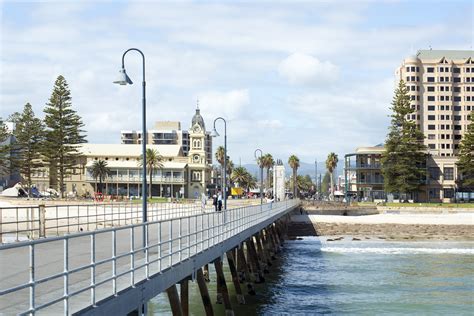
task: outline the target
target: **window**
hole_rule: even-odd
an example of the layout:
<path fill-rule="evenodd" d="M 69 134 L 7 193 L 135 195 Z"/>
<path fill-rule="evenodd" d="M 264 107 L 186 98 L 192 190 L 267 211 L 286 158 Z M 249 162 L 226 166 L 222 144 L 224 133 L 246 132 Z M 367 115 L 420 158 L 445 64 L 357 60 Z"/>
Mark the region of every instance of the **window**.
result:
<path fill-rule="evenodd" d="M 462 135 L 455 134 L 454 137 L 455 140 L 460 140 L 462 137 Z"/>
<path fill-rule="evenodd" d="M 430 82 L 435 82 L 435 77 L 427 77 L 427 81 Z"/>
<path fill-rule="evenodd" d="M 444 96 L 439 96 L 440 101 L 444 101 Z"/>
<path fill-rule="evenodd" d="M 439 89 L 440 91 L 444 91 L 444 86 L 440 86 Z"/>
<path fill-rule="evenodd" d="M 415 95 L 411 95 L 410 98 L 412 100 L 416 100 L 416 99 Z"/>
<path fill-rule="evenodd" d="M 443 192 L 444 198 L 453 198 L 454 196 L 454 189 L 444 189 Z"/>
<path fill-rule="evenodd" d="M 418 72 L 420 71 L 420 70 L 418 66 L 416 68 L 417 73 Z"/>
<path fill-rule="evenodd" d="M 461 101 L 461 97 L 459 96 L 455 96 L 454 99 L 455 102 L 460 102 Z"/>
<path fill-rule="evenodd" d="M 413 66 L 411 68 L 412 73 L 413 72 L 414 72 L 416 68 Z"/>
<path fill-rule="evenodd" d="M 428 96 L 427 100 L 430 101 L 435 101 L 435 97 L 433 96 Z"/>
<path fill-rule="evenodd" d="M 433 73 L 434 71 L 434 67 L 428 67 L 427 70 L 428 73 Z"/>
<path fill-rule="evenodd" d="M 415 76 L 411 76 L 411 81 L 415 81 Z"/>
<path fill-rule="evenodd" d="M 454 130 L 461 130 L 461 125 L 454 125 Z"/>
<path fill-rule="evenodd" d="M 410 67 L 406 67 L 406 72 L 410 72 Z"/>
<path fill-rule="evenodd" d="M 435 120 L 435 115 L 428 115 L 428 120 Z"/>
<path fill-rule="evenodd" d="M 460 121 L 461 120 L 461 116 L 459 115 L 455 115 L 454 118 L 455 121 Z"/>
<path fill-rule="evenodd" d="M 454 92 L 461 92 L 461 91 L 460 87 L 454 87 Z"/>
<path fill-rule="evenodd" d="M 428 107 L 428 111 L 434 111 L 435 110 L 435 106 L 433 105 L 429 105 Z"/>
<path fill-rule="evenodd" d="M 436 149 L 436 145 L 434 144 L 428 144 L 429 149 Z"/>
<path fill-rule="evenodd" d="M 444 171 L 443 172 L 444 176 L 444 180 L 454 180 L 454 168 L 452 167 L 444 167 Z"/>
<path fill-rule="evenodd" d="M 435 139 L 436 135 L 434 134 L 428 134 L 428 139 L 432 140 Z"/>
<path fill-rule="evenodd" d="M 453 82 L 457 83 L 461 82 L 461 78 L 459 77 L 454 77 L 453 80 Z"/>
<path fill-rule="evenodd" d="M 461 111 L 461 106 L 454 106 L 453 109 L 455 111 Z"/>
<path fill-rule="evenodd" d="M 444 77 L 440 77 L 438 78 L 439 82 L 444 82 Z"/>
<path fill-rule="evenodd" d="M 440 72 L 444 72 L 444 67 L 439 67 L 438 70 Z"/>
<path fill-rule="evenodd" d="M 429 189 L 429 197 L 434 199 L 438 199 L 440 196 L 440 189 L 436 188 L 433 188 Z"/>
<path fill-rule="evenodd" d="M 436 130 L 435 125 L 428 125 L 428 130 L 435 130 L 435 128 Z"/>
<path fill-rule="evenodd" d="M 471 101 L 471 97 L 469 96 L 468 96 L 465 98 L 467 99 L 465 100 L 470 102 Z"/>
<path fill-rule="evenodd" d="M 441 105 L 440 108 L 440 110 L 445 110 L 445 106 L 443 105 Z"/>
<path fill-rule="evenodd" d="M 460 73 L 460 68 L 456 67 L 453 68 L 453 73 Z"/>
<path fill-rule="evenodd" d="M 435 91 L 435 87 L 433 86 L 428 86 L 427 89 L 428 92 L 434 92 Z"/>
<path fill-rule="evenodd" d="M 410 77 L 408 75 L 406 78 L 407 83 L 408 82 L 410 81 Z"/>

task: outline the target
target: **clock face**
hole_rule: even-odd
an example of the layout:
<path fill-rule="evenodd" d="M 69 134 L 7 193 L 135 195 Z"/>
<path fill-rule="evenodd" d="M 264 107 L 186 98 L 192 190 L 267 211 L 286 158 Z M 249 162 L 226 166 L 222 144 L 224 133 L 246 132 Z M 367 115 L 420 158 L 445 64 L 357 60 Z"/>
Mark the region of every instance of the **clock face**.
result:
<path fill-rule="evenodd" d="M 200 132 L 200 130 L 199 126 L 195 126 L 193 129 L 194 132 L 196 133 Z"/>
<path fill-rule="evenodd" d="M 194 163 L 195 162 L 199 162 L 200 156 L 198 155 L 194 155 L 193 158 Z"/>

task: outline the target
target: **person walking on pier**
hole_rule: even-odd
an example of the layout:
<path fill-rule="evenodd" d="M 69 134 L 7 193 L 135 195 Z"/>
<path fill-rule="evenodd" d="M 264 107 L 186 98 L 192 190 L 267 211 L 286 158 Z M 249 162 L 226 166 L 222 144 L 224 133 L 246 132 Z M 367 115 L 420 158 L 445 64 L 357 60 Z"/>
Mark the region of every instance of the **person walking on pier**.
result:
<path fill-rule="evenodd" d="M 218 207 L 218 211 L 221 211 L 222 209 L 222 192 L 220 191 L 219 190 L 217 199 Z"/>
<path fill-rule="evenodd" d="M 213 196 L 213 203 L 216 213 L 218 209 L 218 205 L 217 196 L 215 193 Z"/>

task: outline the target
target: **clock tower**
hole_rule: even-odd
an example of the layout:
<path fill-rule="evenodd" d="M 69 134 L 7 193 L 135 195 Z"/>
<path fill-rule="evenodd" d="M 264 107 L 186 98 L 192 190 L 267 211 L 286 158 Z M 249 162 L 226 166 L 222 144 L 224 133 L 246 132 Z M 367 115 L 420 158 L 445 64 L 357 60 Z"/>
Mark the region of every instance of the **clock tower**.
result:
<path fill-rule="evenodd" d="M 189 145 L 190 147 L 188 155 L 188 182 L 188 198 L 200 198 L 201 193 L 207 194 L 206 189 L 206 185 L 210 180 L 210 169 L 207 163 L 206 154 L 206 133 L 204 121 L 200 113 L 201 112 L 198 106 L 192 120 L 191 127 L 189 131 Z"/>

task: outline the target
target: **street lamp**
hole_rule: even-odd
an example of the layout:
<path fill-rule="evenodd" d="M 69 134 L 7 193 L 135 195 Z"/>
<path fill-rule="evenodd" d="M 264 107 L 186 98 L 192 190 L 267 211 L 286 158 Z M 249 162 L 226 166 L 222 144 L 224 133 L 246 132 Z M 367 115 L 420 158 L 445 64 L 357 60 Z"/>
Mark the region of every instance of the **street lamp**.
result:
<path fill-rule="evenodd" d="M 219 117 L 214 120 L 213 126 L 213 130 L 211 133 L 211 137 L 216 137 L 220 136 L 216 129 L 216 122 L 221 119 L 224 123 L 224 163 L 223 170 L 224 168 L 223 190 L 224 210 L 225 211 L 227 210 L 227 201 L 226 203 L 227 195 L 227 190 L 226 177 L 227 169 L 226 171 L 227 151 L 227 140 L 226 125 L 226 121 L 223 117 Z M 224 213 L 224 219 L 225 217 L 225 212 Z"/>
<path fill-rule="evenodd" d="M 318 189 L 318 185 L 317 170 L 317 159 L 315 159 L 315 179 L 316 193 L 319 192 Z"/>
<path fill-rule="evenodd" d="M 254 156 L 257 161 L 257 163 L 259 163 L 260 167 L 260 195 L 261 205 L 263 205 L 263 164 L 262 159 L 263 153 L 261 149 L 256 149 L 254 153 Z M 260 156 L 258 157 L 257 156 L 257 152 L 260 152 Z M 259 157 L 260 159 L 260 163 L 258 160 Z"/>
<path fill-rule="evenodd" d="M 143 72 L 142 87 L 142 164 L 142 219 L 143 223 L 147 222 L 147 195 L 146 172 L 146 93 L 145 70 L 145 57 L 142 51 L 136 48 L 130 48 L 123 53 L 122 58 L 122 67 L 119 72 L 119 76 L 117 80 L 112 83 L 122 85 L 133 84 L 133 83 L 126 73 L 124 65 L 124 59 L 126 54 L 130 51 L 136 51 L 140 53 L 142 57 L 142 68 Z M 146 242 L 145 244 L 146 238 L 145 229 L 143 229 L 143 242 L 145 248 Z"/>

